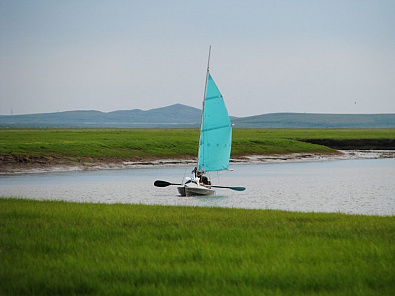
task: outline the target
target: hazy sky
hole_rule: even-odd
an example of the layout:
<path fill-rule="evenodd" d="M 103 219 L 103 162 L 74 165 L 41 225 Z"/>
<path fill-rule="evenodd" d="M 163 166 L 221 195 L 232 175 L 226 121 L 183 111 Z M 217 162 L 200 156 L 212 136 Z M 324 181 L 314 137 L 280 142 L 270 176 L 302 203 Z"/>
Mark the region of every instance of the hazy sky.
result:
<path fill-rule="evenodd" d="M 395 0 L 346 0 L 342 1 L 330 0 L 255 0 L 209 0 L 165 0 L 161 1 L 141 0 L 116 1 L 82 0 L 0 0 L 0 115 L 19 114 L 79 110 L 99 110 L 105 112 L 124 109 L 150 109 L 180 103 L 200 108 L 203 95 L 208 49 L 212 45 L 210 71 L 223 95 L 231 115 L 244 116 L 276 112 L 353 113 L 395 113 Z"/>

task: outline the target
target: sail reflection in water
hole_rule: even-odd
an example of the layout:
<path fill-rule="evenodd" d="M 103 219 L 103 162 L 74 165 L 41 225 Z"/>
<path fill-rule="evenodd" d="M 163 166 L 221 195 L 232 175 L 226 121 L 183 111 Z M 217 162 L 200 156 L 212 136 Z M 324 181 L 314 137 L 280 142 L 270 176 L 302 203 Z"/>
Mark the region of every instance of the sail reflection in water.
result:
<path fill-rule="evenodd" d="M 143 168 L 136 169 L 34 174 L 0 176 L 0 196 L 24 197 L 33 199 L 62 200 L 76 202 L 153 204 L 172 205 L 207 206 L 260 209 L 277 209 L 295 211 L 320 212 L 335 212 L 376 215 L 395 215 L 395 159 L 343 160 L 318 162 L 234 165 L 236 169 L 231 173 L 224 172 L 227 177 L 217 179 L 216 174 L 212 174 L 213 181 L 224 185 L 241 183 L 248 188 L 243 193 L 218 188 L 216 196 L 206 197 L 182 197 L 177 195 L 172 187 L 158 188 L 151 185 L 154 177 L 160 175 L 167 179 L 173 179 L 190 172 L 190 166 Z"/>

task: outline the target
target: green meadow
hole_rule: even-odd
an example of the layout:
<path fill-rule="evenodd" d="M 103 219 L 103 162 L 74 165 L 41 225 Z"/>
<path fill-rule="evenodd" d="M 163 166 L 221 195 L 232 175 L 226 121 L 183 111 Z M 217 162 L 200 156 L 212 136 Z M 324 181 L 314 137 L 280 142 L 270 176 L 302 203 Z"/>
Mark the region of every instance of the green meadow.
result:
<path fill-rule="evenodd" d="M 85 204 L 0 198 L 0 295 L 342 295 L 393 295 L 395 288 L 395 217 L 388 217 L 319 213 L 295 213 L 282 211 L 136 205 L 116 204 Z"/>
<path fill-rule="evenodd" d="M 118 160 L 131 160 L 169 158 L 186 158 L 197 157 L 199 131 L 195 129 L 53 129 L 15 130 L 3 129 L 0 133 L 0 155 L 10 155 L 20 157 L 51 157 L 65 159 L 72 161 L 82 161 L 87 158 L 113 161 Z M 297 153 L 301 152 L 314 153 L 335 153 L 336 151 L 326 146 L 308 143 L 307 139 L 323 139 L 327 138 L 334 139 L 395 139 L 395 129 L 233 129 L 232 157 L 236 157 L 248 155 Z"/>

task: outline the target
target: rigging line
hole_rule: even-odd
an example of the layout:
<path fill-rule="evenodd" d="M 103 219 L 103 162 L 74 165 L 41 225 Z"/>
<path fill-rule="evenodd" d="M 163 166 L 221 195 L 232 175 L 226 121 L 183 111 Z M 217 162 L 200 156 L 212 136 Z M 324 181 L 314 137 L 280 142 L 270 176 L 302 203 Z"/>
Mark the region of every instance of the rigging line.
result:
<path fill-rule="evenodd" d="M 203 108 L 204 110 L 204 103 L 206 99 L 206 94 L 208 81 L 209 71 L 209 65 L 211 53 L 211 46 L 210 44 L 208 57 L 207 68 L 206 75 L 205 86 L 204 93 Z"/>
<path fill-rule="evenodd" d="M 210 44 L 209 49 L 208 61 L 207 68 L 207 72 L 209 72 L 209 66 L 211 51 L 211 46 Z"/>

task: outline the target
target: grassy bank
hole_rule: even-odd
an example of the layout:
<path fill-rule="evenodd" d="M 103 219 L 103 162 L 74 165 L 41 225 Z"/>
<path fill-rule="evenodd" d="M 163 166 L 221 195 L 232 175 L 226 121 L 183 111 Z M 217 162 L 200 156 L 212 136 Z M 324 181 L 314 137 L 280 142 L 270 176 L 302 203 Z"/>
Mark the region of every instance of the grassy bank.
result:
<path fill-rule="evenodd" d="M 199 131 L 194 129 L 176 129 L 172 130 L 156 129 L 67 129 L 57 130 L 51 129 L 43 130 L 38 129 L 34 130 L 0 130 L 0 155 L 3 160 L 13 160 L 22 162 L 41 161 L 50 161 L 54 158 L 65 159 L 76 162 L 85 161 L 87 158 L 112 161 L 121 160 L 133 160 L 167 158 L 191 158 L 197 155 Z M 395 130 L 391 129 L 369 130 L 364 129 L 332 130 L 304 129 L 235 129 L 233 138 L 232 157 L 236 157 L 257 154 L 279 154 L 305 152 L 320 153 L 334 153 L 336 151 L 323 145 L 307 143 L 307 139 L 349 139 L 353 140 L 370 139 L 395 139 Z"/>
<path fill-rule="evenodd" d="M 370 149 L 395 150 L 395 129 L 252 129 L 250 130 L 242 130 L 241 134 L 243 137 L 260 136 L 264 138 L 278 137 L 283 139 L 287 139 L 305 142 L 342 150 L 368 150 Z"/>
<path fill-rule="evenodd" d="M 313 139 L 385 139 L 395 139 L 395 129 L 234 129 L 235 134 L 241 137 L 245 137 L 258 136 L 266 138 L 282 138 L 298 140 Z"/>
<path fill-rule="evenodd" d="M 231 209 L 130 205 L 105 205 L 7 199 L 1 198 L 0 203 L 0 295 L 392 295 L 395 288 L 395 272 L 394 217 L 358 216 L 354 215 Z"/>

